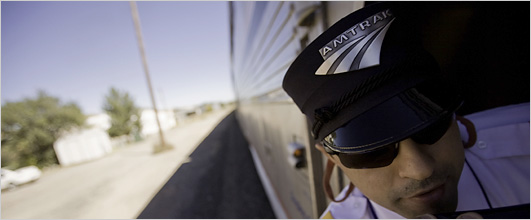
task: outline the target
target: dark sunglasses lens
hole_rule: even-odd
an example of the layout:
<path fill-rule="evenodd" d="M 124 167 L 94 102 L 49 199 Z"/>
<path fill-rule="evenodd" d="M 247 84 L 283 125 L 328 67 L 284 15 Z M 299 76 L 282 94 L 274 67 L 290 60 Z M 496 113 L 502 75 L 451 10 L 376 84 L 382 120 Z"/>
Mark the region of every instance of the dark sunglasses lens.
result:
<path fill-rule="evenodd" d="M 338 156 L 341 162 L 345 167 L 355 169 L 362 169 L 384 167 L 390 165 L 398 153 L 398 149 L 395 143 L 381 148 L 371 152 L 358 154 L 339 153 Z"/>
<path fill-rule="evenodd" d="M 452 118 L 451 116 L 447 116 L 431 125 L 410 137 L 416 142 L 422 144 L 426 144 L 431 145 L 435 143 L 442 138 L 449 128 L 451 124 Z"/>

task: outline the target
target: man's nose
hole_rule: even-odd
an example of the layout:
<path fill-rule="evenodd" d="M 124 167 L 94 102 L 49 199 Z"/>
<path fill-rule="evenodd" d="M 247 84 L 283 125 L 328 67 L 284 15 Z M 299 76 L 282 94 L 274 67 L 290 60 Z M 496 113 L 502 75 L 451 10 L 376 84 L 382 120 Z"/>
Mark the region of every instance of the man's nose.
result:
<path fill-rule="evenodd" d="M 433 174 L 435 162 L 434 158 L 429 153 L 427 150 L 427 146 L 421 145 L 410 139 L 405 140 L 400 142 L 399 152 L 396 159 L 395 157 L 395 163 L 397 164 L 399 172 L 399 176 L 403 178 L 408 178 L 417 180 L 421 180 L 425 179 L 429 177 Z"/>

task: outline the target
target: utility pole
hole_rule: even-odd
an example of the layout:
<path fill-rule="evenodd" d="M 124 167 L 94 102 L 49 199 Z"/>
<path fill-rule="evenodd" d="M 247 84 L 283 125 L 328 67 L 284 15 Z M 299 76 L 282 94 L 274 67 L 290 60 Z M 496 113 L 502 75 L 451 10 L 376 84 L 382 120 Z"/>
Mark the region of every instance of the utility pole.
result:
<path fill-rule="evenodd" d="M 139 18 L 136 2 L 130 0 L 130 5 L 133 19 L 136 31 L 137 38 L 143 65 L 144 70 L 150 94 L 152 104 L 154 109 L 156 121 L 159 129 L 160 145 L 154 145 L 154 153 L 158 153 L 167 150 L 172 149 L 172 147 L 166 144 L 164 140 L 163 131 L 162 131 L 158 115 L 158 112 L 152 88 L 149 72 L 142 37 Z"/>

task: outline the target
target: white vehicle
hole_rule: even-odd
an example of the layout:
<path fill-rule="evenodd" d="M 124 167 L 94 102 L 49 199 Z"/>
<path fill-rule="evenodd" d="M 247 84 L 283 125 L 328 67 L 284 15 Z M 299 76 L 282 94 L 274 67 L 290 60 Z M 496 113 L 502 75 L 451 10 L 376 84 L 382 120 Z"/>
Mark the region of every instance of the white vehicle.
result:
<path fill-rule="evenodd" d="M 41 175 L 41 172 L 37 167 L 33 166 L 28 166 L 16 170 L 14 171 L 8 169 L 2 168 L 1 171 L 1 176 L 0 180 L 1 188 L 2 190 L 6 189 L 10 189 L 23 184 L 35 181 L 39 179 Z"/>

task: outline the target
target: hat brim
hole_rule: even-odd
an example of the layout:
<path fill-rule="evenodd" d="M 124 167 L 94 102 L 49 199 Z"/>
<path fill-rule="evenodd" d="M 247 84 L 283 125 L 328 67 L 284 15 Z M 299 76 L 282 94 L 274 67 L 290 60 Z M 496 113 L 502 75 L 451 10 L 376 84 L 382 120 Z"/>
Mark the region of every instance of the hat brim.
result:
<path fill-rule="evenodd" d="M 332 151 L 343 153 L 360 153 L 369 152 L 386 145 L 398 142 L 407 138 L 418 132 L 442 118 L 453 114 L 462 103 L 461 97 L 456 94 L 450 95 L 447 93 L 453 93 L 452 89 L 432 88 L 428 85 L 411 88 L 375 106 L 369 110 L 348 121 L 345 125 L 337 129 L 325 137 L 325 141 L 334 143 L 330 147 Z"/>

